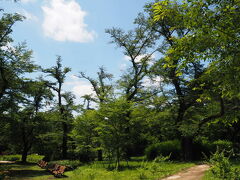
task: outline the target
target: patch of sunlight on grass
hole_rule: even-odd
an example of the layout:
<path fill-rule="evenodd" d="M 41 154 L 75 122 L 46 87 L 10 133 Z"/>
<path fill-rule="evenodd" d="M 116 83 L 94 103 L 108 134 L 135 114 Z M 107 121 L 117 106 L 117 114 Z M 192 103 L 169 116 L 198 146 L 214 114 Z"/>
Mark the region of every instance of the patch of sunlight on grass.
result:
<path fill-rule="evenodd" d="M 122 169 L 121 167 L 119 171 L 112 169 L 114 170 L 109 170 L 113 164 L 109 165 L 103 162 L 97 162 L 90 165 L 88 165 L 82 166 L 75 170 L 70 172 L 66 172 L 65 175 L 68 176 L 68 179 L 77 180 L 97 180 L 101 179 L 108 180 L 122 180 L 151 179 L 155 179 L 164 177 L 175 173 L 183 169 L 190 167 L 194 165 L 193 163 L 168 162 L 154 163 L 156 162 L 146 162 L 132 161 L 127 164 L 126 162 L 122 162 Z"/>

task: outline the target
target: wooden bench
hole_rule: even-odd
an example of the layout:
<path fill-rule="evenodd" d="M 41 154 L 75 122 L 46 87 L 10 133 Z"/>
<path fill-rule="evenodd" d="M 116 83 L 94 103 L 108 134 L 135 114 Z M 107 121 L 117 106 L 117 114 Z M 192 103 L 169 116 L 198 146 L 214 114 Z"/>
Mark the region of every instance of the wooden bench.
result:
<path fill-rule="evenodd" d="M 66 166 L 62 166 L 57 164 L 52 164 L 48 165 L 48 162 L 46 162 L 42 160 L 41 160 L 36 164 L 40 167 L 46 169 L 52 173 L 55 177 L 58 177 L 63 176 L 64 173 L 67 167 Z"/>
<path fill-rule="evenodd" d="M 47 169 L 51 172 L 52 172 L 58 169 L 60 165 L 56 164 L 52 164 L 50 167 L 49 165 Z"/>
<path fill-rule="evenodd" d="M 52 171 L 52 174 L 56 177 L 63 176 L 64 172 L 65 172 L 66 166 L 58 166 L 58 168 Z"/>
<path fill-rule="evenodd" d="M 43 160 L 40 160 L 40 162 L 39 160 L 37 164 L 40 168 L 42 163 L 43 161 Z"/>
<path fill-rule="evenodd" d="M 42 168 L 46 168 L 48 164 L 48 162 L 41 160 L 37 163 L 38 165 L 38 166 Z"/>

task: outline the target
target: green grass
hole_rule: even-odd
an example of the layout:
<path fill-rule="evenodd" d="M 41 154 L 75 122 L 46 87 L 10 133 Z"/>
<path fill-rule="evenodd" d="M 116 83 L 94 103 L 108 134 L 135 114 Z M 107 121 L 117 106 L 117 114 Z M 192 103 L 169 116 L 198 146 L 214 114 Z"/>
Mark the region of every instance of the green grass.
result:
<path fill-rule="evenodd" d="M 139 180 L 143 179 L 154 180 L 173 174 L 183 169 L 188 168 L 194 165 L 194 163 L 169 162 L 147 162 L 140 158 L 136 158 L 131 161 L 127 163 L 125 162 L 121 162 L 121 166 L 118 171 L 114 169 L 115 165 L 114 163 L 109 164 L 109 163 L 105 161 L 101 162 L 96 162 L 89 164 L 82 164 L 78 161 L 60 161 L 54 162 L 59 164 L 72 166 L 78 164 L 82 165 L 74 170 L 65 172 L 64 175 L 66 176 L 61 179 L 78 180 L 103 180 L 101 179 L 108 180 Z M 27 164 L 14 163 L 16 164 L 5 164 L 0 166 L 9 172 L 7 175 L 13 179 L 39 180 L 54 179 L 53 175 L 45 170 L 40 168 L 35 164 L 31 163 Z M 33 155 L 31 161 L 35 161 L 39 158 Z"/>
<path fill-rule="evenodd" d="M 4 176 L 8 179 L 7 177 L 11 177 L 11 179 L 23 180 L 27 179 L 31 180 L 29 179 L 47 179 L 50 177 L 52 177 L 52 175 L 46 171 L 40 168 L 35 164 L 32 163 L 28 164 L 20 164 L 17 163 L 13 164 L 2 164 L 1 167 L 4 168 L 5 173 Z M 1 169 L 0 171 L 1 173 Z"/>
<path fill-rule="evenodd" d="M 104 162 L 96 162 L 90 165 L 86 165 L 82 166 L 75 170 L 73 171 L 67 172 L 64 174 L 70 178 L 68 179 L 77 180 L 102 180 L 100 179 L 109 180 L 135 180 L 142 179 L 155 180 L 155 179 L 164 177 L 175 173 L 183 169 L 190 167 L 194 165 L 193 163 L 168 162 L 154 163 L 156 162 L 146 162 L 132 161 L 127 164 L 126 162 L 121 162 L 122 166 L 119 171 L 113 170 L 113 165 L 109 167 L 108 163 Z"/>

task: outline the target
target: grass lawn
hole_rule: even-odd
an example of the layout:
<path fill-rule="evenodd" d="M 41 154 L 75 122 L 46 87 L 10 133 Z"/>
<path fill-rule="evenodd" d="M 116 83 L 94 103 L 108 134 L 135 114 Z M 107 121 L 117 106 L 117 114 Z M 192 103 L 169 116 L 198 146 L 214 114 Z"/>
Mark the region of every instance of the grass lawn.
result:
<path fill-rule="evenodd" d="M 131 180 L 146 179 L 153 180 L 167 176 L 175 173 L 183 169 L 190 167 L 194 165 L 193 163 L 168 162 L 154 163 L 156 162 L 146 162 L 130 161 L 127 166 L 126 162 L 122 162 L 123 167 L 122 169 L 118 171 L 114 170 L 108 170 L 108 164 L 101 163 L 99 162 L 89 165 L 84 165 L 73 171 L 65 173 L 69 178 L 69 179 L 78 180 L 102 180 L 100 179 L 109 180 Z"/>
<path fill-rule="evenodd" d="M 46 171 L 40 168 L 34 163 L 24 164 L 17 163 L 13 164 L 1 164 L 0 166 L 0 170 L 5 170 L 3 171 L 7 172 L 5 178 L 3 179 L 14 179 L 18 180 L 33 179 L 47 179 L 50 177 L 52 177 L 52 175 Z M 0 178 L 1 180 L 1 176 Z"/>
<path fill-rule="evenodd" d="M 114 164 L 110 164 L 106 161 L 100 162 L 96 162 L 89 164 L 85 164 L 79 167 L 72 171 L 65 172 L 64 175 L 66 176 L 61 179 L 84 180 L 135 180 L 142 179 L 155 180 L 175 173 L 183 169 L 190 167 L 194 165 L 194 163 L 169 162 L 147 162 L 136 158 L 127 163 L 125 162 L 121 162 L 121 167 L 119 171 L 113 169 Z M 41 169 L 37 165 L 32 163 L 24 165 L 25 164 L 16 163 L 14 164 L 0 164 L 0 170 L 9 170 L 8 176 L 12 179 L 40 180 L 49 179 L 54 179 L 54 176 L 45 170 Z"/>

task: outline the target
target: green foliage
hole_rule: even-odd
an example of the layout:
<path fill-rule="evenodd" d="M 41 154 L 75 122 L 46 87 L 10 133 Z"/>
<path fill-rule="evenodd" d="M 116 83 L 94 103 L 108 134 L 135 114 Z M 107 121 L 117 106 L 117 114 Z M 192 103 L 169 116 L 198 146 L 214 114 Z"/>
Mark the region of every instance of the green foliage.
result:
<path fill-rule="evenodd" d="M 104 67 L 100 67 L 98 73 L 97 71 L 98 78 L 96 79 L 94 79 L 85 75 L 85 73 L 81 72 L 80 73 L 79 78 L 83 78 L 89 81 L 91 84 L 96 94 L 97 100 L 90 95 L 84 95 L 83 97 L 88 101 L 86 109 L 90 109 L 89 105 L 90 101 L 94 101 L 100 103 L 106 102 L 112 99 L 113 91 L 113 86 L 111 83 L 113 76 L 112 74 L 108 73 L 107 72 Z"/>
<path fill-rule="evenodd" d="M 205 139 L 201 139 L 203 140 L 198 140 L 194 141 L 193 146 L 194 160 L 200 160 L 207 157 L 208 159 L 211 155 L 211 154 L 215 153 L 217 150 L 221 152 L 224 151 L 226 155 L 228 155 L 232 157 L 233 153 L 233 143 L 229 141 L 224 140 L 220 140 L 214 141 L 213 142 Z"/>
<path fill-rule="evenodd" d="M 34 163 L 36 163 L 44 158 L 44 156 L 42 155 L 35 154 L 31 154 L 27 156 L 27 162 Z"/>
<path fill-rule="evenodd" d="M 20 161 L 21 159 L 21 155 L 1 155 L 0 158 L 1 161 Z M 28 154 L 27 161 L 27 162 L 34 163 L 36 163 L 44 157 L 44 156 L 39 155 L 35 154 L 30 154 L 29 156 Z"/>
<path fill-rule="evenodd" d="M 21 159 L 21 155 L 1 155 L 0 158 L 1 161 L 19 161 Z"/>
<path fill-rule="evenodd" d="M 182 2 L 175 0 L 157 0 L 145 5 L 145 13 L 139 14 L 135 21 L 136 28 L 127 32 L 118 28 L 114 28 L 106 30 L 115 44 L 123 50 L 124 55 L 128 57 L 129 67 L 113 85 L 111 81 L 113 76 L 101 67 L 97 73 L 97 78 L 91 78 L 81 72 L 79 77 L 87 79 L 91 84 L 97 96 L 85 95 L 84 97 L 87 102 L 86 109 L 81 109 L 81 115 L 74 117 L 72 112 L 81 108 L 74 105 L 74 96 L 70 93 L 63 92 L 63 84 L 71 69 L 62 65 L 61 57 L 57 56 L 56 65 L 42 70 L 51 79 L 45 80 L 33 80 L 25 76 L 37 70 L 38 66 L 31 61 L 32 51 L 27 48 L 26 43 L 15 45 L 12 34 L 15 23 L 24 19 L 20 14 L 7 14 L 1 11 L 0 24 L 0 128 L 2 136 L 0 138 L 0 152 L 22 153 L 24 162 L 29 152 L 44 154 L 47 161 L 52 159 L 67 158 L 67 153 L 71 152 L 71 158 L 83 161 L 93 161 L 102 151 L 104 156 L 109 159 L 109 169 L 121 169 L 120 160 L 130 161 L 132 155 L 142 155 L 144 148 L 147 159 L 156 160 L 152 162 L 142 162 L 141 166 L 135 167 L 138 171 L 132 177 L 143 179 L 154 177 L 154 172 L 160 171 L 158 165 L 167 159 L 180 159 L 182 155 L 187 161 L 191 153 L 196 157 L 200 157 L 203 152 L 208 156 L 218 150 L 227 153 L 239 144 L 240 100 L 239 85 L 240 73 L 239 62 L 240 1 L 221 0 L 187 0 Z M 212 160 L 216 165 L 215 175 L 233 174 L 228 161 L 229 160 L 216 153 Z M 110 177 L 116 179 L 124 178 L 116 171 L 105 176 L 108 172 L 105 168 L 103 173 L 97 171 L 94 165 L 86 169 L 83 179 L 92 179 Z M 60 163 L 75 168 L 82 163 L 78 161 L 64 161 Z M 203 134 L 212 141 L 202 140 L 194 142 L 192 147 L 192 141 L 197 135 L 200 140 Z M 157 85 L 146 85 L 149 79 L 153 80 L 160 79 Z M 27 160 L 35 163 L 39 157 L 30 155 Z M 95 101 L 98 105 L 94 111 L 90 107 L 90 101 Z M 56 93 L 57 105 L 53 98 L 50 89 Z M 9 160 L 19 160 L 18 156 L 9 156 Z M 50 108 L 55 107 L 49 111 L 43 110 L 45 106 Z M 179 139 L 183 142 L 175 141 L 169 139 Z M 215 128 L 208 126 L 210 122 Z M 213 141 L 217 139 L 226 139 L 226 140 Z M 234 144 L 227 139 L 233 139 Z M 220 123 L 226 124 L 223 128 Z M 182 144 L 182 154 L 180 145 Z"/>
<path fill-rule="evenodd" d="M 63 159 L 67 158 L 68 148 L 68 131 L 69 125 L 72 119 L 72 110 L 74 109 L 73 104 L 74 106 L 74 96 L 70 93 L 64 93 L 62 88 L 63 84 L 64 83 L 66 78 L 66 74 L 70 72 L 71 68 L 67 67 L 63 67 L 62 62 L 61 56 L 57 56 L 56 65 L 52 67 L 43 70 L 44 73 L 53 78 L 55 78 L 53 82 L 49 81 L 45 81 L 45 86 L 49 87 L 50 88 L 57 93 L 57 104 L 56 109 L 58 110 L 59 114 L 59 121 L 61 122 L 62 134 L 61 150 Z M 65 99 L 66 104 L 63 103 L 64 99 Z"/>
<path fill-rule="evenodd" d="M 209 162 L 214 166 L 211 169 L 211 171 L 214 175 L 215 177 L 228 180 L 239 180 L 240 178 L 240 170 L 236 168 L 233 168 L 232 165 L 229 160 L 229 157 L 226 157 L 223 150 L 221 153 L 218 149 L 212 156 Z"/>
<path fill-rule="evenodd" d="M 146 148 L 145 152 L 147 159 L 152 160 L 160 156 L 160 157 L 162 156 L 166 157 L 170 156 L 170 159 L 174 159 L 175 160 L 180 158 L 181 156 L 181 149 L 180 142 L 177 140 L 171 140 L 173 141 L 169 141 L 161 142 L 156 144 L 150 145 L 150 146 Z"/>
<path fill-rule="evenodd" d="M 217 150 L 221 152 L 224 152 L 229 154 L 233 149 L 233 143 L 229 141 L 223 140 L 216 140 L 218 141 L 214 141 L 213 144 L 213 149 L 214 147 L 213 151 L 217 151 Z"/>
<path fill-rule="evenodd" d="M 120 98 L 107 104 L 102 104 L 98 113 L 99 124 L 96 130 L 98 132 L 100 141 L 106 151 L 116 159 L 117 165 L 118 166 L 119 165 L 120 157 L 123 157 L 125 148 L 131 144 L 130 133 L 129 129 L 131 124 L 131 121 L 130 116 L 133 105 L 130 101 L 129 103 L 125 98 Z"/>
<path fill-rule="evenodd" d="M 94 160 L 96 152 L 95 153 L 99 141 L 97 137 L 98 137 L 97 129 L 98 125 L 98 121 L 97 112 L 93 110 L 86 110 L 82 115 L 75 118 L 74 123 L 74 128 L 73 128 L 71 136 L 75 142 L 76 148 L 74 151 L 75 152 L 75 156 L 81 160 L 82 161 L 87 161 Z"/>

